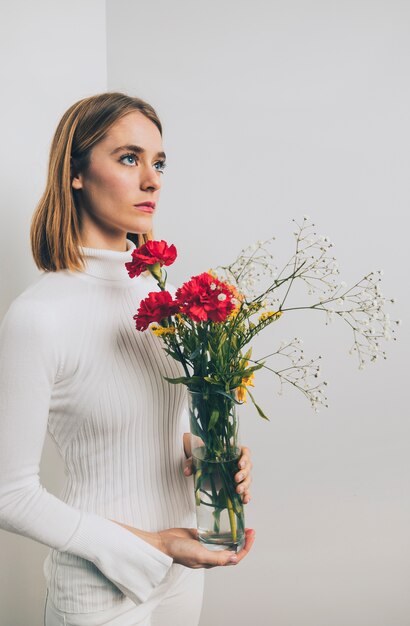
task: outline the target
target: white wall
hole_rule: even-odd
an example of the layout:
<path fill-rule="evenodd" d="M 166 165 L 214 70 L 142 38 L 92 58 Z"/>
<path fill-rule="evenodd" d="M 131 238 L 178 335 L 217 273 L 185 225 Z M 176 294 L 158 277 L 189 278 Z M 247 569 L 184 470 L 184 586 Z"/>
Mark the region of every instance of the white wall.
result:
<path fill-rule="evenodd" d="M 0 34 L 0 78 L 2 95 L 0 101 L 0 134 L 1 138 L 0 161 L 0 273 L 1 277 L 0 298 L 0 319 L 12 300 L 32 282 L 38 273 L 31 256 L 29 241 L 30 219 L 45 184 L 50 141 L 58 121 L 65 110 L 78 99 L 106 90 L 106 44 L 105 5 L 102 0 L 59 0 L 37 0 L 33 2 L 15 0 L 1 3 Z M 0 532 L 0 626 L 36 626 L 42 624 L 45 588 L 42 565 L 49 548 L 30 540 L 10 533 Z M 61 464 L 51 440 L 47 439 L 41 463 L 42 482 L 49 490 L 57 494 L 62 483 L 62 471 Z"/>
<path fill-rule="evenodd" d="M 292 250 L 291 219 L 307 212 L 334 242 L 343 277 L 349 282 L 373 269 L 384 269 L 384 292 L 399 299 L 390 315 L 408 320 L 409 296 L 407 285 L 409 211 L 410 3 L 395 0 L 383 1 L 221 0 L 203 3 L 180 0 L 139 3 L 129 0 L 107 0 L 108 87 L 143 97 L 155 106 L 164 124 L 164 143 L 168 158 L 163 194 L 156 219 L 156 236 L 177 244 L 179 258 L 170 275 L 174 284 L 214 265 L 228 262 L 248 243 L 278 234 L 278 257 L 284 259 Z M 253 500 L 247 508 L 247 524 L 258 532 L 252 553 L 236 568 L 208 570 L 201 626 L 227 624 L 265 626 L 408 626 L 409 620 L 409 424 L 406 407 L 408 328 L 402 325 L 397 343 L 387 344 L 389 359 L 359 372 L 353 359 L 347 355 L 351 335 L 338 324 L 327 328 L 313 313 L 280 320 L 255 344 L 260 356 L 267 345 L 295 334 L 304 338 L 307 353 L 323 355 L 323 369 L 329 382 L 330 409 L 314 414 L 305 400 L 289 390 L 282 399 L 274 394 L 271 375 L 258 373 L 254 393 L 271 417 L 270 423 L 263 422 L 248 405 L 243 411 L 242 439 L 253 450 Z"/>
<path fill-rule="evenodd" d="M 409 302 L 406 271 L 408 263 L 409 80 L 410 4 L 396 0 L 347 2 L 232 0 L 197 3 L 186 1 L 139 3 L 129 0 L 107 0 L 108 87 L 144 97 L 156 107 L 165 127 L 164 145 L 169 157 L 157 219 L 156 234 L 178 245 L 179 258 L 170 275 L 174 284 L 202 270 L 230 260 L 245 244 L 277 233 L 279 258 L 285 258 L 291 247 L 291 217 L 309 213 L 332 240 L 345 277 L 350 281 L 373 268 L 383 267 L 385 292 L 399 299 L 392 315 L 408 320 Z M 290 391 L 281 399 L 273 393 L 270 375 L 257 375 L 255 395 L 272 419 L 264 424 L 249 405 L 243 409 L 242 439 L 253 450 L 253 500 L 247 508 L 247 524 L 258 531 L 253 551 L 239 567 L 206 571 L 206 593 L 201 626 L 227 623 L 284 626 L 408 626 L 409 526 L 410 522 L 406 358 L 409 336 L 407 324 L 403 324 L 398 343 L 388 345 L 389 359 L 360 373 L 346 354 L 350 336 L 339 327 L 325 327 L 315 318 L 299 315 L 271 327 L 254 351 L 294 333 L 305 338 L 306 352 L 323 354 L 331 407 L 315 415 L 304 400 Z M 77 99 L 106 89 L 105 6 L 98 0 L 15 2 L 2 4 L 0 34 L 1 110 L 0 315 L 37 274 L 29 247 L 29 226 L 32 213 L 44 186 L 49 144 L 60 115 Z M 41 625 L 45 583 L 40 569 L 48 548 L 16 535 L 0 532 L 0 626 Z M 58 494 L 62 467 L 48 439 L 41 466 L 42 481 L 49 490 Z"/>

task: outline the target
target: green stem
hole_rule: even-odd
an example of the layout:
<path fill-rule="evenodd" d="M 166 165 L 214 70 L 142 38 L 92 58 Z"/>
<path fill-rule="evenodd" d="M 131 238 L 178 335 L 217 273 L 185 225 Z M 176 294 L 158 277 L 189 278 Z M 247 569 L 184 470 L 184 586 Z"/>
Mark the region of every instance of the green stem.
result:
<path fill-rule="evenodd" d="M 235 518 L 235 514 L 233 508 L 232 503 L 229 497 L 227 497 L 227 505 L 230 523 L 232 535 L 232 539 L 235 544 L 237 541 L 237 531 Z"/>
<path fill-rule="evenodd" d="M 244 531 L 244 523 L 243 504 L 240 495 L 236 493 L 236 485 L 234 480 L 232 467 L 235 461 L 232 457 L 240 457 L 237 441 L 237 427 L 236 418 L 232 412 L 234 408 L 225 396 L 210 393 L 209 395 L 199 398 L 195 408 L 195 416 L 192 420 L 192 426 L 197 433 L 201 432 L 201 437 L 205 447 L 203 454 L 204 458 L 200 455 L 197 462 L 203 473 L 196 474 L 196 499 L 197 505 L 209 506 L 214 509 L 214 532 L 218 533 L 220 529 L 219 522 L 221 511 L 226 508 L 229 520 L 232 542 L 237 543 L 239 534 Z M 215 409 L 220 415 L 209 431 L 210 417 Z M 221 482 L 221 488 L 218 493 L 216 486 L 216 475 L 220 476 Z M 202 487 L 208 479 L 211 489 L 207 492 Z M 200 496 L 201 490 L 211 502 L 205 502 Z M 230 459 L 231 463 L 226 464 L 226 460 Z"/>

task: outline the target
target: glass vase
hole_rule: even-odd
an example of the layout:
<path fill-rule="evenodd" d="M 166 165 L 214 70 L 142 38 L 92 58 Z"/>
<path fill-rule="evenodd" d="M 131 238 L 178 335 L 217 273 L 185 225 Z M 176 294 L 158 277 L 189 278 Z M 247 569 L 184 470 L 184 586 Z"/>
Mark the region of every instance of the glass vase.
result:
<path fill-rule="evenodd" d="M 236 398 L 236 390 L 223 394 L 212 391 L 193 391 L 187 388 L 193 463 L 193 470 L 198 534 L 200 542 L 211 550 L 228 550 L 239 551 L 245 543 L 245 532 L 244 509 L 241 495 L 236 492 L 237 484 L 234 477 L 239 470 L 238 463 L 240 456 L 238 405 Z"/>

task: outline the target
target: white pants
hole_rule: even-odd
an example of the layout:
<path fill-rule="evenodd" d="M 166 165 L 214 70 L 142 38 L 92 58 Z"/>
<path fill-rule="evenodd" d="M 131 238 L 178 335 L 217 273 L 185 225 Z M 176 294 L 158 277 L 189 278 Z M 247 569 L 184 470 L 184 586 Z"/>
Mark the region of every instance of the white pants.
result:
<path fill-rule="evenodd" d="M 158 626 L 198 626 L 202 606 L 204 583 L 204 569 L 198 569 L 184 568 L 184 572 L 169 588 L 166 594 L 150 613 L 143 618 L 136 616 L 141 614 L 140 610 L 129 598 L 125 598 L 123 603 L 110 609 L 97 612 L 77 614 L 62 612 L 54 606 L 47 591 L 44 613 L 44 626 Z"/>

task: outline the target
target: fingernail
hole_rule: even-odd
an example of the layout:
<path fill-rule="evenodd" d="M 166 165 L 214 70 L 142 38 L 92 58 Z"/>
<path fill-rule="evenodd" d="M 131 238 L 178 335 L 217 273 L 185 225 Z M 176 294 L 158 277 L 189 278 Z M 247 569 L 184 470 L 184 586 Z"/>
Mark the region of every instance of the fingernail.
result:
<path fill-rule="evenodd" d="M 239 464 L 239 466 L 242 470 L 245 466 L 245 464 L 242 460 Z"/>
<path fill-rule="evenodd" d="M 229 558 L 229 562 L 237 562 L 238 557 L 235 555 L 234 555 Z"/>

